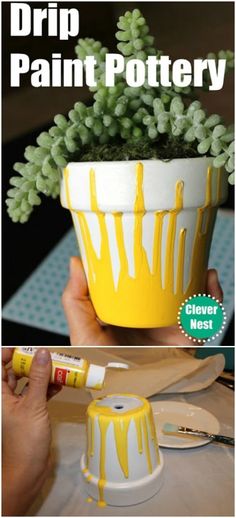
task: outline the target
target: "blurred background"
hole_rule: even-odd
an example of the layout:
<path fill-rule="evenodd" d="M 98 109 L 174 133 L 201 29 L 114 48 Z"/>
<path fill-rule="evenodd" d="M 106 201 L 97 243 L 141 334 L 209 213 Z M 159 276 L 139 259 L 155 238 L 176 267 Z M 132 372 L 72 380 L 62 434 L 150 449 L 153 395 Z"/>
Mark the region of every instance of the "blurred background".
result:
<path fill-rule="evenodd" d="M 173 59 L 184 58 L 191 60 L 198 57 L 205 57 L 208 52 L 216 52 L 222 49 L 233 49 L 234 41 L 234 2 L 71 2 L 58 2 L 58 6 L 68 8 L 77 7 L 80 12 L 80 30 L 79 37 L 92 37 L 99 40 L 112 51 L 116 51 L 115 35 L 117 18 L 126 11 L 138 7 L 146 18 L 151 34 L 155 36 L 156 47 L 162 50 Z M 89 102 L 91 95 L 86 88 L 33 88 L 30 84 L 30 75 L 25 75 L 20 88 L 10 88 L 9 58 L 11 53 L 19 52 L 28 54 L 31 60 L 39 58 L 50 59 L 52 52 L 60 52 L 63 58 L 75 58 L 74 49 L 77 37 L 62 42 L 56 37 L 47 37 L 45 24 L 45 37 L 10 37 L 10 2 L 3 2 L 2 7 L 3 41 L 2 68 L 3 90 L 3 171 L 2 180 L 4 201 L 15 161 L 22 161 L 25 147 L 30 144 L 34 145 L 36 138 L 41 131 L 46 130 L 51 126 L 54 115 L 58 113 L 66 114 L 77 100 Z M 28 223 L 24 225 L 11 223 L 3 201 L 3 302 L 4 304 L 71 226 L 70 211 L 59 210 L 58 200 L 44 199 L 42 205 L 35 210 Z M 27 327 L 5 321 L 3 327 L 3 345 L 9 345 L 19 339 L 19 343 L 29 343 L 32 337 L 32 344 L 65 344 L 65 337 L 56 336 Z M 228 74 L 225 79 L 224 87 L 221 91 L 201 94 L 200 97 L 209 113 L 220 113 L 228 124 L 233 122 L 233 74 Z M 229 208 L 234 208 L 233 191 L 231 187 L 229 198 L 225 205 Z M 46 2 L 28 2 L 31 7 L 45 8 Z M 233 332 L 231 328 L 230 334 L 226 335 L 225 344 L 233 345 Z"/>

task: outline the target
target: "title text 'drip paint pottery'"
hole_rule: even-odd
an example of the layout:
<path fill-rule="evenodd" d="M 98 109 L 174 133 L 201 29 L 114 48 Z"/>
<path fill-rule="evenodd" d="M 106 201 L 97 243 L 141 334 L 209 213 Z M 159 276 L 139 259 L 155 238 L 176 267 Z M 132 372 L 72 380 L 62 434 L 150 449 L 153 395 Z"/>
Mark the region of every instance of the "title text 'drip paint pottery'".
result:
<path fill-rule="evenodd" d="M 227 173 L 222 169 L 213 168 L 212 158 L 200 157 L 163 161 L 157 160 L 69 163 L 63 173 L 61 188 L 61 204 L 71 211 L 84 267 L 86 272 L 91 298 L 97 314 L 102 321 L 119 326 L 132 327 L 160 327 L 176 324 L 178 311 L 182 302 L 191 295 L 205 291 L 206 274 L 211 241 L 218 206 L 227 198 Z"/>

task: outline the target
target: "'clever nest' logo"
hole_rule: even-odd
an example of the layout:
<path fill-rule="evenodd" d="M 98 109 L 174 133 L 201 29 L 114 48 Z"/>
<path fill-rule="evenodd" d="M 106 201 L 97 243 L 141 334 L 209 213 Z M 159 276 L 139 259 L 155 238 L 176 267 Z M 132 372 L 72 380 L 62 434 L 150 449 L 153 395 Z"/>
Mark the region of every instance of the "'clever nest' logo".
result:
<path fill-rule="evenodd" d="M 188 298 L 182 304 L 178 313 L 178 324 L 183 334 L 195 342 L 209 341 L 213 340 L 221 334 L 226 322 L 226 314 L 224 308 L 220 302 L 212 296 L 204 294 L 199 294 Z"/>

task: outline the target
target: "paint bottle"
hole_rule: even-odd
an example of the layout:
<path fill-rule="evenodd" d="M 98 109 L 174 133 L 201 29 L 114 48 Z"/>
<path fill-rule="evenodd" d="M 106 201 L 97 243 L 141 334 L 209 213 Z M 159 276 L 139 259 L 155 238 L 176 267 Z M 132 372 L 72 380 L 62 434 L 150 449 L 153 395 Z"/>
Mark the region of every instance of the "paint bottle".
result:
<path fill-rule="evenodd" d="M 105 367 L 89 363 L 88 361 L 77 356 L 72 356 L 67 354 L 50 351 L 52 363 L 51 383 L 69 386 L 76 388 L 82 388 L 84 387 L 96 390 L 100 390 L 103 389 L 106 370 L 106 368 L 115 368 L 124 369 L 128 368 L 128 365 L 120 363 L 110 363 Z M 28 377 L 34 355 L 38 349 L 34 347 L 22 347 L 24 346 L 15 348 L 12 360 L 12 368 L 17 377 Z"/>

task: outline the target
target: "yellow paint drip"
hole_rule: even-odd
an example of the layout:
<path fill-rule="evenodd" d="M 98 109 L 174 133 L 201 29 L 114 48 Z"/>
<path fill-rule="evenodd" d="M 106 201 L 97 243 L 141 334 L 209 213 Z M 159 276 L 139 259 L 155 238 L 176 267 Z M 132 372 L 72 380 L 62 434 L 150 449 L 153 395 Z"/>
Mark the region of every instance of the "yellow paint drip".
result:
<path fill-rule="evenodd" d="M 90 174 L 90 197 L 91 207 L 91 211 L 95 212 L 99 212 L 97 200 L 96 185 L 95 176 L 95 172 L 91 167 Z"/>
<path fill-rule="evenodd" d="M 160 462 L 156 432 L 151 406 L 149 402 L 143 398 L 136 396 L 130 396 L 138 399 L 142 405 L 131 410 L 120 413 L 109 406 L 101 406 L 101 400 L 96 400 L 91 403 L 88 408 L 88 422 L 94 422 L 98 420 L 100 435 L 100 444 L 94 445 L 94 426 L 89 428 L 87 456 L 88 462 L 91 455 L 91 443 L 100 451 L 99 474 L 98 488 L 99 494 L 99 500 L 98 504 L 101 508 L 105 505 L 104 494 L 104 490 L 106 483 L 106 469 L 107 455 L 109 456 L 106 443 L 108 426 L 113 426 L 117 457 L 124 479 L 129 479 L 129 463 L 128 436 L 129 428 L 132 420 L 135 424 L 138 452 L 141 454 L 145 454 L 147 463 L 147 469 L 150 474 L 155 466 L 152 466 L 150 448 L 150 440 L 153 444 L 157 455 L 157 464 L 160 464 Z M 86 467 L 83 471 L 89 480 L 88 471 Z"/>
<path fill-rule="evenodd" d="M 205 287 L 206 277 L 206 260 L 208 256 L 210 243 L 209 237 L 212 233 L 217 210 L 217 205 L 212 206 L 212 168 L 209 166 L 207 174 L 206 189 L 205 204 L 201 207 L 197 209 L 197 218 L 195 235 L 193 249 L 190 277 L 192 278 L 200 271 L 204 282 L 203 287 Z M 220 198 L 221 190 L 220 186 L 221 182 L 221 170 L 218 169 L 217 204 Z"/>
<path fill-rule="evenodd" d="M 144 439 L 145 450 L 146 454 L 148 469 L 149 473 L 151 474 L 153 470 L 152 468 L 152 464 L 151 460 L 149 444 L 148 429 L 147 424 L 146 415 L 145 413 L 142 417 L 142 424 Z"/>
<path fill-rule="evenodd" d="M 138 212 L 144 213 L 145 211 L 144 199 L 143 192 L 143 164 L 139 162 L 136 166 L 136 194 L 135 198 L 134 211 L 136 213 L 140 213 Z"/>
<path fill-rule="evenodd" d="M 175 207 L 169 213 L 169 218 L 167 234 L 167 239 L 166 250 L 170 253 L 166 253 L 165 270 L 165 283 L 164 283 L 166 290 L 170 293 L 174 293 L 174 254 L 175 250 L 174 250 L 176 234 L 177 214 L 182 210 L 183 204 L 183 182 L 179 180 L 176 184 L 175 197 Z"/>
<path fill-rule="evenodd" d="M 142 434 L 142 430 L 140 424 L 140 422 L 135 419 L 135 423 L 136 431 L 137 440 L 138 450 L 141 455 L 143 452 L 143 447 Z"/>
<path fill-rule="evenodd" d="M 90 457 L 94 455 L 94 422 L 92 419 L 88 418 L 87 424 L 87 428 L 88 446 L 88 457 Z"/>
<path fill-rule="evenodd" d="M 183 284 L 184 278 L 183 280 L 184 274 L 184 265 L 185 249 L 186 233 L 186 229 L 181 229 L 179 235 L 178 255 L 177 272 L 177 292 L 183 293 Z"/>
<path fill-rule="evenodd" d="M 89 496 L 86 500 L 87 503 L 92 503 L 93 501 L 94 500 L 90 497 Z"/>
<path fill-rule="evenodd" d="M 106 439 L 107 429 L 110 423 L 107 419 L 104 420 L 102 415 L 99 415 L 98 420 L 99 420 L 100 434 L 100 478 L 98 482 L 99 498 L 99 502 L 98 502 L 100 506 L 104 506 L 105 503 L 104 498 L 104 489 L 106 482 L 106 471 L 105 467 L 106 461 Z"/>
<path fill-rule="evenodd" d="M 106 503 L 104 500 L 99 500 L 97 505 L 99 506 L 97 507 L 102 507 L 100 508 L 105 507 L 106 507 L 107 504 Z"/>
<path fill-rule="evenodd" d="M 118 244 L 118 250 L 120 262 L 120 267 L 124 275 L 128 277 L 128 260 L 126 254 L 124 240 L 123 228 L 122 223 L 122 213 L 118 213 L 114 214 L 115 225 L 116 239 Z M 111 283 L 114 283 L 113 279 Z"/>
<path fill-rule="evenodd" d="M 90 473 L 89 475 L 89 471 L 88 468 L 83 468 L 82 471 L 85 476 L 85 479 L 88 484 L 92 479 L 92 475 Z"/>
<path fill-rule="evenodd" d="M 113 324 L 131 327 L 161 327 L 176 323 L 178 311 L 181 304 L 185 299 L 195 293 L 205 291 L 205 285 L 208 253 L 217 207 L 221 197 L 221 169 L 217 169 L 217 184 L 216 201 L 213 206 L 212 197 L 212 178 L 213 170 L 209 166 L 206 181 L 206 193 L 204 205 L 197 209 L 197 217 L 195 235 L 191 260 L 189 279 L 184 289 L 184 266 L 185 262 L 187 231 L 184 227 L 177 230 L 178 216 L 183 209 L 184 189 L 184 182 L 180 180 L 176 182 L 174 207 L 170 210 L 160 211 L 155 212 L 153 250 L 151 266 L 149 265 L 146 252 L 143 245 L 143 218 L 145 214 L 145 208 L 143 190 L 143 164 L 139 162 L 136 165 L 136 192 L 134 202 L 134 276 L 130 276 L 124 238 L 124 222 L 123 213 L 113 213 L 116 243 L 120 262 L 120 269 L 117 284 L 114 279 L 107 226 L 105 214 L 99 210 L 97 198 L 95 169 L 90 170 L 90 208 L 97 216 L 101 240 L 100 254 L 96 254 L 85 213 L 78 211 L 77 215 L 81 231 L 88 267 L 88 283 L 90 293 L 96 312 L 103 321 Z M 71 205 L 68 180 L 69 172 L 66 168 L 64 172 L 66 194 L 68 206 L 71 210 Z M 165 249 L 163 254 L 163 225 L 168 217 Z M 175 270 L 175 250 L 177 250 L 177 261 Z"/>
<path fill-rule="evenodd" d="M 149 429 L 151 434 L 151 437 L 154 443 L 156 454 L 157 460 L 157 464 L 159 465 L 161 461 L 160 460 L 159 449 L 157 440 L 156 429 L 152 411 L 151 406 L 150 406 L 148 414 L 149 425 Z"/>
<path fill-rule="evenodd" d="M 126 421 L 120 420 L 115 420 L 113 424 L 114 426 L 115 437 L 117 453 L 120 465 L 125 477 L 128 478 L 129 474 L 128 463 L 128 443 L 127 445 L 128 437 L 128 431 L 130 423 L 130 420 Z M 127 455 L 124 455 L 124 451 L 127 452 Z"/>

